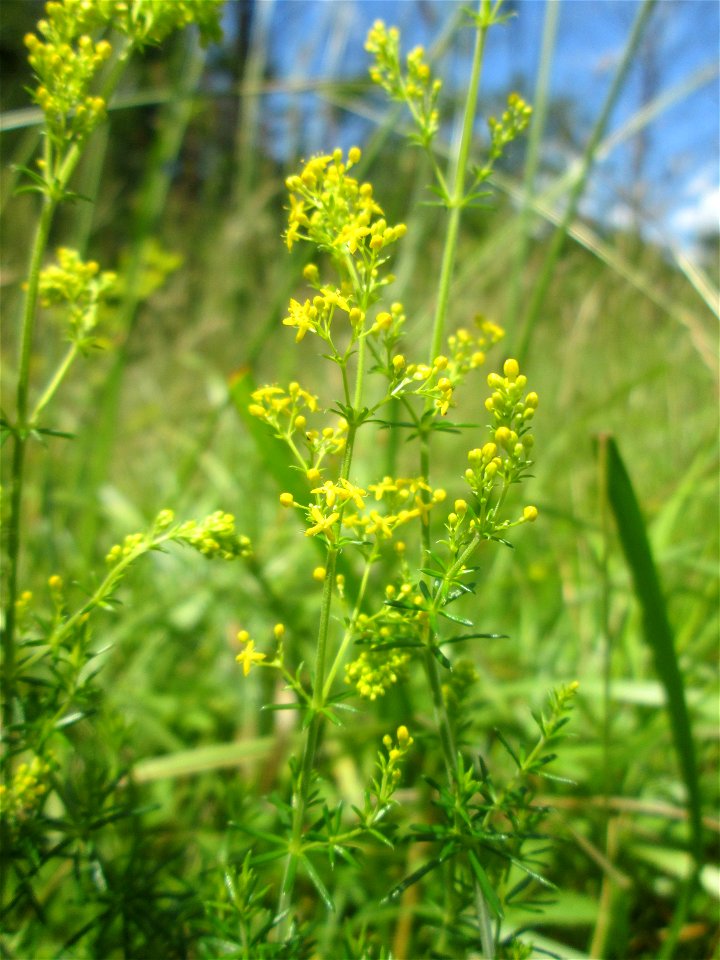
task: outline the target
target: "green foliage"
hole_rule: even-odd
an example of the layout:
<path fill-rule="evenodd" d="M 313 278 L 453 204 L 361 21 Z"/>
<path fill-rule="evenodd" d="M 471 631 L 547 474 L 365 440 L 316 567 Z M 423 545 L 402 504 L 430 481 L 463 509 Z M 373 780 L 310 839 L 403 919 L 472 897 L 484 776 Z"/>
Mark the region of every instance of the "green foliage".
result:
<path fill-rule="evenodd" d="M 586 223 L 566 225 L 591 251 L 567 244 L 547 268 L 531 184 L 523 215 L 502 197 L 516 188 L 507 151 L 529 122 L 530 109 L 518 94 L 478 112 L 499 118 L 478 126 L 476 100 L 487 33 L 507 19 L 502 3 L 484 0 L 461 18 L 476 39 L 466 100 L 453 105 L 431 49 L 403 54 L 400 33 L 377 22 L 368 39 L 371 77 L 410 117 L 409 130 L 381 126 L 362 152 L 331 150 L 282 175 L 254 149 L 252 105 L 239 116 L 233 165 L 217 160 L 227 145 L 227 113 L 214 93 L 203 93 L 190 22 L 217 36 L 218 3 L 53 2 L 29 47 L 44 134 L 38 164 L 18 148 L 24 196 L 8 201 L 14 226 L 7 299 L 19 325 L 6 324 L 4 615 L 3 629 L 2 948 L 7 956 L 393 957 L 702 956 L 711 950 L 714 808 L 717 804 L 716 696 L 717 548 L 707 517 L 717 515 L 715 415 L 698 401 L 715 383 L 708 316 L 709 278 L 668 266 L 667 254 L 631 235 L 594 236 Z M 599 478 L 588 438 L 609 428 L 629 451 L 635 495 L 615 460 Z M 153 111 L 111 109 L 122 74 L 124 91 L 167 88 Z M 443 139 L 454 106 L 464 131 L 449 162 Z M 243 101 L 250 106 L 264 66 L 256 45 Z M 619 547 L 602 512 L 606 492 L 618 522 Z M 521 322 L 519 306 L 539 291 L 546 300 Z M 583 177 L 588 178 L 598 143 L 589 145 Z M 516 310 L 506 295 L 516 268 Z M 132 179 L 116 174 L 132 154 Z M 479 375 L 494 350 L 496 373 Z M 112 121 L 106 166 L 101 138 Z M 99 193 L 89 171 L 104 169 Z"/>

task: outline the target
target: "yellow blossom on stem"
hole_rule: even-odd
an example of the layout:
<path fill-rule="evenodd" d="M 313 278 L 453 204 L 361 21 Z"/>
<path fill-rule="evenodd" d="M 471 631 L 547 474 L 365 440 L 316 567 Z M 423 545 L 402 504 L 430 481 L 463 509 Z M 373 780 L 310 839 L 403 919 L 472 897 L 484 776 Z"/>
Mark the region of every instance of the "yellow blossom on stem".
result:
<path fill-rule="evenodd" d="M 314 524 L 305 531 L 305 536 L 314 536 L 320 533 L 327 533 L 331 540 L 334 536 L 331 528 L 340 516 L 339 512 L 334 512 L 327 516 L 324 515 L 320 507 L 314 505 L 309 508 L 309 518 Z"/>
<path fill-rule="evenodd" d="M 236 657 L 236 661 L 242 665 L 244 676 L 248 676 L 253 665 L 261 662 L 266 659 L 266 655 L 255 651 L 255 640 L 249 639 L 246 643 L 243 650 Z"/>

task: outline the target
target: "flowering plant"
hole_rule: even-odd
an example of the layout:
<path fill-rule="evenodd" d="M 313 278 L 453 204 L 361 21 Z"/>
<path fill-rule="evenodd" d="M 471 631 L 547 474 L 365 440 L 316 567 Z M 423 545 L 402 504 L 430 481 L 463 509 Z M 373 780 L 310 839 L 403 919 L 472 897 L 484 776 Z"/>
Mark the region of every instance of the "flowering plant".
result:
<path fill-rule="evenodd" d="M 416 837 L 436 843 L 435 857 L 388 892 L 390 902 L 432 870 L 451 868 L 451 916 L 475 915 L 464 948 L 479 943 L 485 957 L 497 955 L 509 867 L 503 847 L 512 848 L 511 863 L 521 865 L 524 840 L 519 824 L 537 822 L 529 807 L 528 779 L 549 760 L 545 751 L 564 725 L 576 686 L 565 686 L 552 695 L 550 717 L 541 721 L 538 745 L 518 764 L 517 783 L 496 791 L 488 771 L 467 760 L 463 747 L 466 702 L 450 656 L 452 646 L 498 637 L 452 607 L 476 592 L 477 552 L 489 541 L 505 543 L 508 531 L 538 518 L 535 505 L 513 506 L 509 492 L 528 477 L 535 449 L 532 427 L 539 400 L 514 358 L 505 359 L 501 371 L 485 375 L 490 394 L 475 414 L 490 420 L 484 428 L 474 426 L 462 490 L 449 502 L 447 491 L 431 482 L 433 434 L 463 429 L 449 418 L 459 395 L 486 362 L 486 353 L 503 339 L 501 327 L 479 315 L 472 325 L 445 332 L 459 211 L 472 202 L 504 149 L 527 125 L 531 109 L 514 93 L 501 120 L 491 119 L 488 154 L 467 189 L 463 182 L 472 126 L 466 127 L 451 188 L 436 164 L 431 145 L 440 128 L 440 81 L 434 78 L 421 47 L 412 51 L 401 66 L 398 31 L 376 22 L 365 46 L 375 57 L 370 76 L 394 98 L 406 102 L 416 127 L 415 141 L 429 151 L 450 218 L 429 357 L 408 356 L 418 335 L 402 303 L 389 299 L 391 255 L 408 231 L 404 223 L 390 224 L 372 185 L 356 175 L 363 161 L 360 147 L 313 157 L 288 179 L 287 247 L 308 243 L 312 255 L 302 274 L 311 291 L 291 299 L 283 324 L 294 331 L 296 343 L 316 341 L 325 361 L 337 368 L 340 396 L 333 400 L 317 396 L 306 383 L 269 384 L 253 389 L 246 412 L 259 419 L 286 448 L 292 464 L 303 479 L 302 490 L 280 492 L 280 506 L 297 512 L 303 536 L 323 543 L 324 559 L 312 576 L 322 585 L 315 657 L 310 670 L 292 670 L 286 660 L 291 629 L 279 623 L 269 644 L 240 630 L 238 660 L 246 677 L 253 669 L 278 671 L 291 697 L 282 707 L 300 711 L 303 734 L 301 756 L 291 764 L 291 801 L 276 800 L 287 832 L 274 835 L 243 827 L 263 848 L 248 862 L 284 861 L 275 920 L 277 941 L 288 949 L 301 931 L 295 898 L 298 875 L 303 872 L 330 910 L 335 902 L 317 858 L 350 858 L 361 837 L 392 846 L 397 826 L 367 812 L 373 795 L 381 809 L 388 809 L 401 769 L 366 793 L 366 810 L 355 808 L 355 824 L 346 822 L 342 805 L 324 801 L 320 817 L 309 812 L 321 801 L 319 745 L 327 722 L 342 728 L 350 706 L 348 685 L 362 700 L 376 701 L 388 694 L 418 663 L 424 674 L 446 775 L 445 787 L 434 783 L 443 826 L 415 825 Z M 416 474 L 372 474 L 360 466 L 357 454 L 372 431 L 407 433 L 418 445 Z M 499 4 L 481 3 L 476 23 L 479 37 L 498 19 Z M 380 765 L 398 763 L 412 742 L 404 723 L 398 730 L 398 745 Z M 474 117 L 474 89 L 469 90 L 467 112 Z M 446 941 L 454 924 L 448 918 L 441 934 Z M 353 569 L 352 585 L 339 565 Z M 449 702 L 460 708 L 451 716 Z"/>

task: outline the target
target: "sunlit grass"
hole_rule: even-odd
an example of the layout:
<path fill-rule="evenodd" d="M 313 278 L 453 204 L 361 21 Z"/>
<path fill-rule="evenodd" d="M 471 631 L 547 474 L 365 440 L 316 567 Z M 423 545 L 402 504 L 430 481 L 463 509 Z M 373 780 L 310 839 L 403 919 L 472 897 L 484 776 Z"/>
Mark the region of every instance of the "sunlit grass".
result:
<path fill-rule="evenodd" d="M 168 502 L 182 515 L 202 516 L 223 505 L 255 544 L 255 562 L 241 572 L 187 555 L 153 555 L 143 573 L 132 575 L 102 626 L 102 685 L 108 706 L 130 725 L 122 755 L 138 760 L 137 774 L 157 806 L 148 821 L 175 851 L 173 883 L 201 886 L 200 898 L 215 897 L 206 871 L 217 871 L 224 858 L 242 859 L 243 844 L 226 826 L 253 813 L 254 794 L 288 789 L 286 760 L 300 736 L 290 714 L 260 713 L 260 705 L 280 693 L 269 680 L 239 677 L 232 642 L 238 627 L 293 620 L 299 639 L 294 661 L 310 658 L 317 603 L 311 572 L 317 559 L 276 501 L 281 489 L 265 449 L 228 395 L 234 376 L 288 382 L 298 361 L 308 379 L 320 374 L 318 361 L 279 324 L 288 300 L 302 285 L 300 256 L 289 258 L 283 246 L 282 171 L 252 148 L 263 99 L 250 97 L 233 144 L 237 164 L 228 176 L 219 147 L 198 176 L 187 171 L 203 155 L 197 141 L 220 133 L 224 107 L 210 97 L 187 101 L 201 74 L 202 57 L 192 44 L 180 45 L 151 126 L 144 113 L 122 115 L 122 130 L 146 145 L 132 160 L 140 180 L 123 177 L 123 143 L 93 141 L 85 161 L 98 174 L 95 205 L 68 208 L 60 227 L 131 277 L 104 338 L 105 350 L 78 366 L 53 412 L 52 427 L 78 436 L 29 449 L 23 584 L 41 594 L 48 576 L 63 568 L 78 596 L 94 588 L 93 565 L 128 530 L 143 529 Z M 510 765 L 492 732 L 498 727 L 514 742 L 533 735 L 529 707 L 541 709 L 547 690 L 561 680 L 580 680 L 579 706 L 556 772 L 575 782 L 554 788 L 550 877 L 558 886 L 534 941 L 562 956 L 656 956 L 658 928 L 668 932 L 691 867 L 682 857 L 690 845 L 686 801 L 663 688 L 643 633 L 642 610 L 611 519 L 605 518 L 594 438 L 606 431 L 615 436 L 632 480 L 660 575 L 696 744 L 707 851 L 717 840 L 717 685 L 717 333 L 714 282 L 699 265 L 634 237 L 562 216 L 562 201 L 582 180 L 564 177 L 523 200 L 522 178 L 505 171 L 488 209 L 470 212 L 460 236 L 449 324 L 464 325 L 477 313 L 510 323 L 510 344 L 523 338 L 518 316 L 532 309 L 527 366 L 542 401 L 533 492 L 542 520 L 519 531 L 514 550 L 486 554 L 477 599 L 484 630 L 510 635 L 473 651 L 480 678 L 474 702 L 477 748 L 490 763 Z M 366 171 L 394 218 L 407 220 L 413 240 L 396 264 L 397 293 L 429 344 L 440 241 L 436 208 L 413 205 L 428 175 L 419 152 L 407 154 L 377 106 L 339 92 L 341 102 L 370 116 L 380 134 Z M 332 790 L 357 802 L 382 733 L 427 696 L 417 679 L 357 729 L 328 735 L 326 762 Z M 347 882 L 344 917 L 355 935 L 376 910 L 385 940 L 419 952 L 432 948 L 423 926 L 432 910 L 422 901 L 408 901 L 410 927 L 376 906 L 358 908 L 364 883 L 377 899 L 418 865 L 404 847 L 382 886 L 374 876 Z M 10 285 L 6 299 L 4 391 L 14 390 L 12 320 L 34 213 L 29 199 L 4 195 Z M 689 908 L 678 956 L 706 956 L 717 902 L 706 874 Z M 463 440 L 443 436 L 437 444 L 438 477 L 453 498 L 461 489 Z M 410 462 L 404 445 L 359 443 L 358 467 Z M 34 345 L 33 371 L 46 372 L 63 349 L 48 322 Z M 56 924 L 52 952 L 81 926 L 75 915 Z M 452 415 L 460 422 L 484 422 L 470 399 Z M 547 259 L 556 223 L 568 228 L 562 251 Z M 413 812 L 423 803 L 419 786 L 402 799 Z M 611 147 L 607 137 L 590 145 L 589 162 Z M 256 47 L 252 83 L 258 84 L 264 51 Z M 507 914 L 507 930 L 538 918 Z M 26 163 L 29 143 L 16 139 L 12 150 Z M 117 742 L 103 729 L 82 736 Z M 539 285 L 546 286 L 540 307 L 531 307 Z M 325 944 L 342 934 L 330 922 Z M 187 929 L 203 928 L 196 915 Z"/>

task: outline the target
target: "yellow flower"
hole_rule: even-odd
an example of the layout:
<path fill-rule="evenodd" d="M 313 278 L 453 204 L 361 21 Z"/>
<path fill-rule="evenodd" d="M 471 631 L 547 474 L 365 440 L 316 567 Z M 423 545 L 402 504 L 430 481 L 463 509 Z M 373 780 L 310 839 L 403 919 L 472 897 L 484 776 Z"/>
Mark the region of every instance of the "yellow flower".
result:
<path fill-rule="evenodd" d="M 309 508 L 310 519 L 315 523 L 305 531 L 305 536 L 313 536 L 319 533 L 327 531 L 331 539 L 333 535 L 331 527 L 339 517 L 339 512 L 333 512 L 328 517 L 324 516 L 320 507 L 314 505 Z"/>
<path fill-rule="evenodd" d="M 238 663 L 242 664 L 244 677 L 248 675 L 253 665 L 266 659 L 266 655 L 254 651 L 255 644 L 254 640 L 249 639 L 241 653 L 237 655 L 236 660 Z"/>
<path fill-rule="evenodd" d="M 393 516 L 384 517 L 375 510 L 371 510 L 369 516 L 370 521 L 367 526 L 366 531 L 368 535 L 377 533 L 381 537 L 392 538 L 392 524 L 398 520 Z"/>
<path fill-rule="evenodd" d="M 300 342 L 304 337 L 308 331 L 316 332 L 317 326 L 317 310 L 307 299 L 303 304 L 291 297 L 289 308 L 289 315 L 283 319 L 283 325 L 297 327 L 296 342 Z"/>

